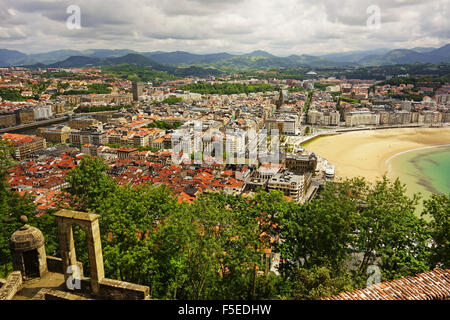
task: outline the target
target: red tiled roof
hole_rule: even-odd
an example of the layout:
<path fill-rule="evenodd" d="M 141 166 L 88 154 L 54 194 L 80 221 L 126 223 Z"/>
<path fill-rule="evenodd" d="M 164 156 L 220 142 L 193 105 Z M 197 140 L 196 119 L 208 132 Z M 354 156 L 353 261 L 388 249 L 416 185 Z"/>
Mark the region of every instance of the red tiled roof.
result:
<path fill-rule="evenodd" d="M 413 276 L 406 277 L 392 281 L 384 282 L 369 286 L 364 289 L 341 293 L 337 295 L 326 298 L 324 300 L 450 300 L 450 269 L 441 270 L 436 268 L 435 270 Z"/>

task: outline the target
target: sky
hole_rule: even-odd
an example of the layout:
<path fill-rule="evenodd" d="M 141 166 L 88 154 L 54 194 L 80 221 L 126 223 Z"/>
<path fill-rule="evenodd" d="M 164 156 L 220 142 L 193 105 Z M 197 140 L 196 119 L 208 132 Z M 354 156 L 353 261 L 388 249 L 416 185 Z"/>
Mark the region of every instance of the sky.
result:
<path fill-rule="evenodd" d="M 143 52 L 156 51 L 187 51 L 195 53 L 215 53 L 219 52 L 246 53 L 256 50 L 264 50 L 280 56 L 295 54 L 317 54 L 386 48 L 440 47 L 450 42 L 450 0 L 101 0 L 0 0 L 0 48 L 19 50 L 25 53 L 36 53 L 62 49 L 130 49 Z M 74 5 L 80 8 L 80 29 L 68 28 L 67 19 L 73 27 L 73 11 L 66 12 L 68 7 Z"/>

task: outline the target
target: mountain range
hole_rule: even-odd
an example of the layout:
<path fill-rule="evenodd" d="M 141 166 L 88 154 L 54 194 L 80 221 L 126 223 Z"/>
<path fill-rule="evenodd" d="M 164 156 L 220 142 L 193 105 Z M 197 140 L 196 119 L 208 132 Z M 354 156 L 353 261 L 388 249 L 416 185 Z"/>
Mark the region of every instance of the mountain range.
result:
<path fill-rule="evenodd" d="M 314 55 L 291 55 L 287 57 L 279 57 L 260 50 L 245 54 L 216 53 L 212 54 L 195 54 L 183 51 L 169 52 L 138 52 L 131 50 L 125 50 L 91 49 L 82 51 L 72 50 L 60 50 L 34 54 L 27 54 L 14 50 L 0 49 L 0 66 L 56 67 L 75 67 L 126 64 L 133 64 L 150 67 L 156 70 L 170 72 L 176 68 L 197 67 L 218 69 L 226 71 L 235 70 L 249 70 L 273 68 L 312 67 L 310 68 L 327 67 L 368 66 L 379 66 L 401 64 L 450 62 L 450 43 L 440 48 L 429 48 L 399 49 L 392 50 L 386 49 L 379 49 L 367 51 L 358 51 L 337 53 L 313 56 Z"/>

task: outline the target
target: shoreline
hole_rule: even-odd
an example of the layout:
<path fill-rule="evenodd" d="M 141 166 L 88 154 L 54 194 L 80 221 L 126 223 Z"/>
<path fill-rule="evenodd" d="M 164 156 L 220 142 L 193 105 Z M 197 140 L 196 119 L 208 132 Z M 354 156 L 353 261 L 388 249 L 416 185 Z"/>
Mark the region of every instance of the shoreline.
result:
<path fill-rule="evenodd" d="M 385 164 L 388 168 L 388 175 L 392 173 L 393 171 L 391 167 L 391 161 L 398 157 L 399 156 L 412 152 L 417 151 L 429 149 L 440 148 L 446 147 L 450 147 L 450 144 L 443 144 L 441 145 L 429 146 L 412 149 L 401 152 L 398 153 L 392 156 L 388 159 L 387 159 Z"/>
<path fill-rule="evenodd" d="M 361 131 L 341 133 L 337 135 L 322 138 L 307 145 L 305 149 L 313 152 L 325 159 L 331 164 L 336 165 L 336 178 L 353 178 L 359 176 L 364 176 L 369 182 L 374 182 L 385 174 L 389 175 L 389 164 L 392 159 L 402 154 L 413 151 L 423 149 L 450 146 L 450 128 L 445 127 L 443 128 L 408 128 L 388 129 L 372 131 Z"/>

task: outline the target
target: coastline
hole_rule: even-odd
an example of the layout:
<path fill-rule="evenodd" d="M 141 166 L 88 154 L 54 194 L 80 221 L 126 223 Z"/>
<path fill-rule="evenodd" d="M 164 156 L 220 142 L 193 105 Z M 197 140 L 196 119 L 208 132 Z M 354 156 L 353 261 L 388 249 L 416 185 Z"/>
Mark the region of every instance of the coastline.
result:
<path fill-rule="evenodd" d="M 423 149 L 450 146 L 450 128 L 404 128 L 370 131 L 363 131 L 343 133 L 335 136 L 324 137 L 304 147 L 305 148 L 328 160 L 330 164 L 336 165 L 336 178 L 351 178 L 359 176 L 364 176 L 369 182 L 374 182 L 385 174 L 389 174 L 390 161 L 396 157 L 408 152 Z"/>
<path fill-rule="evenodd" d="M 387 171 L 388 175 L 390 175 L 394 172 L 393 171 L 391 168 L 391 161 L 398 157 L 399 156 L 412 152 L 417 151 L 429 149 L 439 148 L 446 147 L 450 147 L 450 144 L 445 144 L 441 145 L 429 146 L 413 149 L 401 152 L 398 153 L 392 156 L 388 159 L 387 159 L 385 164 L 388 169 Z"/>

